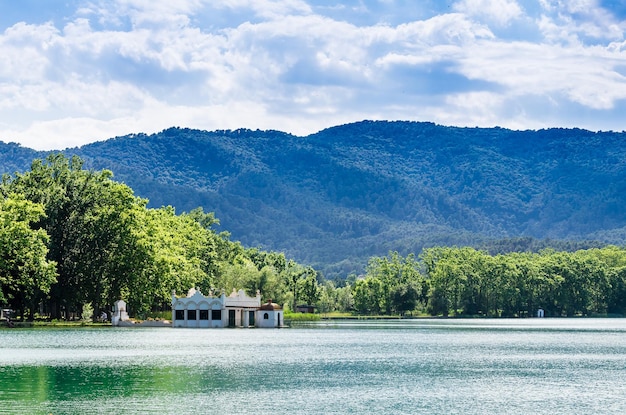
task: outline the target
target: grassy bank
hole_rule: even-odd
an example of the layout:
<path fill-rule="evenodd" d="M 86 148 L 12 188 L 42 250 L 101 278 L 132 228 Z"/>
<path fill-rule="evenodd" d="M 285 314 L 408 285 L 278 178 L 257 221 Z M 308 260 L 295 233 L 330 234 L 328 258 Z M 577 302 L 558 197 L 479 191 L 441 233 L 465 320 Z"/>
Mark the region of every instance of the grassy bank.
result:
<path fill-rule="evenodd" d="M 291 322 L 299 322 L 314 321 L 318 321 L 321 319 L 319 314 L 305 313 L 284 313 L 284 321 L 288 324 Z"/>
<path fill-rule="evenodd" d="M 53 321 L 12 321 L 13 328 L 34 328 L 57 327 L 111 327 L 111 323 L 109 321 L 108 323 L 84 321 L 71 321 L 55 320 Z M 2 321 L 0 324 L 0 328 L 8 328 L 6 322 Z"/>

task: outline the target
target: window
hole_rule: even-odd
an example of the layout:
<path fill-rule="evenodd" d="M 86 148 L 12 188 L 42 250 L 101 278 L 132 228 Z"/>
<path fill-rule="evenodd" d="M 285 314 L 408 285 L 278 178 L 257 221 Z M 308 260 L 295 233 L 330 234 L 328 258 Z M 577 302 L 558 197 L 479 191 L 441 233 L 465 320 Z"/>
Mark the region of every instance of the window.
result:
<path fill-rule="evenodd" d="M 269 317 L 268 313 L 264 313 L 264 317 L 263 315 L 264 320 L 268 320 L 269 318 Z"/>
<path fill-rule="evenodd" d="M 214 320 L 221 320 L 222 318 L 221 314 L 221 310 L 210 310 L 212 311 L 211 315 L 211 319 Z"/>
<path fill-rule="evenodd" d="M 178 320 L 184 320 L 184 310 L 176 310 L 175 313 L 175 319 Z"/>
<path fill-rule="evenodd" d="M 187 319 L 190 320 L 196 320 L 196 310 L 188 310 L 187 313 Z"/>
<path fill-rule="evenodd" d="M 209 318 L 208 310 L 200 310 L 199 313 L 199 319 L 202 320 L 208 320 Z"/>

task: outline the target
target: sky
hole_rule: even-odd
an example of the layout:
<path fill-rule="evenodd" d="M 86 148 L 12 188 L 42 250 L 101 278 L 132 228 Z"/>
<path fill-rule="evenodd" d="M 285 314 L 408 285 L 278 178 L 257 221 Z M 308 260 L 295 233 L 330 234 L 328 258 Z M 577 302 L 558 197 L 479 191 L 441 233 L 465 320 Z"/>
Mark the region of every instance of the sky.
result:
<path fill-rule="evenodd" d="M 0 140 L 40 150 L 58 150 L 134 133 L 154 133 L 173 126 L 209 130 L 245 128 L 279 130 L 302 136 L 336 125 L 365 120 L 399 120 L 428 121 L 451 126 L 503 127 L 522 130 L 561 127 L 608 131 L 626 131 L 626 0 L 98 0 L 0 0 Z"/>

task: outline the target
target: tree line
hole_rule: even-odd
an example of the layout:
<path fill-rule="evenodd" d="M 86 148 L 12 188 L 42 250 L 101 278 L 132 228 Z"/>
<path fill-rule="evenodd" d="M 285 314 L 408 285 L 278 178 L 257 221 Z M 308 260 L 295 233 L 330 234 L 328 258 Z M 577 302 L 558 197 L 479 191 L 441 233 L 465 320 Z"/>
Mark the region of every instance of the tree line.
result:
<path fill-rule="evenodd" d="M 567 316 L 620 315 L 626 314 L 626 249 L 614 246 L 567 252 L 546 249 L 536 253 L 525 252 L 491 255 L 487 252 L 468 247 L 436 247 L 424 249 L 417 260 L 412 253 L 405 258 L 392 251 L 387 257 L 371 258 L 365 277 L 355 280 L 352 291 L 355 309 L 360 313 L 387 314 L 416 311 L 431 315 L 452 316 L 523 317 L 534 316 L 540 308 L 549 316 Z"/>
<path fill-rule="evenodd" d="M 206 213 L 200 208 L 178 215 L 172 207 L 147 208 L 147 200 L 135 196 L 131 188 L 113 180 L 111 171 L 85 170 L 79 157 L 68 158 L 59 153 L 34 161 L 28 172 L 3 175 L 0 187 L 0 304 L 14 309 L 20 318 L 32 320 L 38 317 L 53 319 L 82 318 L 85 307 L 98 314 L 103 310 L 108 312 L 116 299 L 124 298 L 130 311 L 137 315 L 168 309 L 173 289 L 182 294 L 194 286 L 205 292 L 245 288 L 250 294 L 260 290 L 266 298 L 293 306 L 298 298 L 315 301 L 307 296 L 317 285 L 317 271 L 286 258 L 284 254 L 243 247 L 239 242 L 231 241 L 229 232 L 216 232 L 219 222 L 212 213 Z"/>

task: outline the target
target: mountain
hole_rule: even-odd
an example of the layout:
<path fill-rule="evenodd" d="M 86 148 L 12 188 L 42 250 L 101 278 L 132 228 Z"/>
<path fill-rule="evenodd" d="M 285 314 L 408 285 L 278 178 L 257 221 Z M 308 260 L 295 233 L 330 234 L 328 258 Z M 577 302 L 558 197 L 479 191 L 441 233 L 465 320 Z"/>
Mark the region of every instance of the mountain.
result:
<path fill-rule="evenodd" d="M 113 170 L 115 179 L 131 186 L 137 195 L 148 198 L 151 206 L 173 205 L 179 213 L 200 206 L 215 213 L 222 227 L 245 245 L 281 251 L 300 262 L 311 264 L 330 276 L 362 271 L 370 255 L 386 255 L 389 250 L 419 253 L 425 245 L 469 245 L 498 250 L 565 244 L 571 248 L 607 243 L 624 244 L 626 235 L 626 133 L 588 131 L 577 129 L 550 129 L 535 131 L 517 131 L 500 128 L 458 128 L 418 122 L 365 121 L 326 129 L 303 138 L 278 131 L 241 130 L 211 131 L 172 128 L 153 135 L 133 134 L 62 151 L 69 156 L 75 154 L 83 158 L 88 168 Z M 9 173 L 26 170 L 34 158 L 46 155 L 14 144 L 0 145 L 0 170 Z"/>

